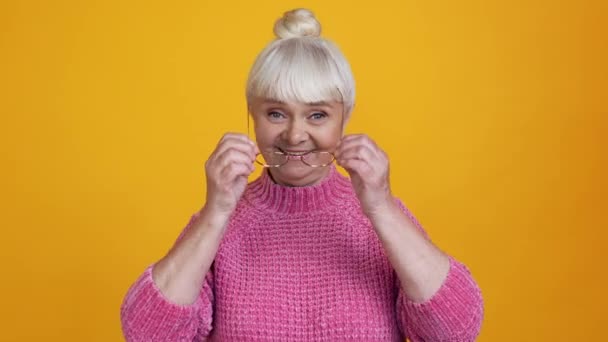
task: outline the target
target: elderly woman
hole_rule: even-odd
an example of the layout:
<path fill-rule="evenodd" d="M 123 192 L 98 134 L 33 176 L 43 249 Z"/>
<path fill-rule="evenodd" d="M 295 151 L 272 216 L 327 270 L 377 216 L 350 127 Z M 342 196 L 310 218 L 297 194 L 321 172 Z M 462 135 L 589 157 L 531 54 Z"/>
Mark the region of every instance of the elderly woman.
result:
<path fill-rule="evenodd" d="M 258 56 L 249 75 L 246 95 L 258 145 L 245 134 L 225 134 L 206 163 L 207 193 L 205 206 L 193 216 L 167 255 L 146 269 L 128 291 L 121 310 L 122 326 L 126 341 L 251 341 L 274 340 L 297 341 L 404 341 L 473 341 L 478 334 L 483 316 L 483 306 L 479 288 L 464 265 L 435 246 L 409 210 L 390 193 L 388 156 L 366 135 L 342 135 L 354 104 L 354 83 L 349 64 L 334 44 L 320 37 L 320 25 L 309 10 L 299 9 L 286 13 L 275 25 L 276 38 Z M 248 185 L 247 179 L 258 163 L 266 169 L 258 179 Z M 335 162 L 351 175 L 347 178 L 336 171 Z"/>

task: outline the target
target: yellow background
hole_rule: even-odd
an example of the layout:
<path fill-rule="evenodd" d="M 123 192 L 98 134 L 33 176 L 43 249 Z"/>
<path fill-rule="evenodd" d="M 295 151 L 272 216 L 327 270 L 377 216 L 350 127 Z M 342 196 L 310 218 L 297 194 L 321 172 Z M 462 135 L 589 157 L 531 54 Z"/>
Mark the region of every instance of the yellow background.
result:
<path fill-rule="evenodd" d="M 313 8 L 323 26 L 323 35 L 337 42 L 351 62 L 357 83 L 357 105 L 347 132 L 365 132 L 375 139 L 390 155 L 393 191 L 410 207 L 439 246 L 467 264 L 482 288 L 486 311 L 480 341 L 599 341 L 606 333 L 606 309 L 607 181 L 608 87 L 607 6 L 605 1 L 321 1 L 4 1 L 0 3 L 1 223 L 1 341 L 120 341 L 119 306 L 128 287 L 148 264 L 164 255 L 193 212 L 202 206 L 205 192 L 203 164 L 224 131 L 246 131 L 244 83 L 254 57 L 272 37 L 272 22 L 286 10 L 301 6 Z"/>

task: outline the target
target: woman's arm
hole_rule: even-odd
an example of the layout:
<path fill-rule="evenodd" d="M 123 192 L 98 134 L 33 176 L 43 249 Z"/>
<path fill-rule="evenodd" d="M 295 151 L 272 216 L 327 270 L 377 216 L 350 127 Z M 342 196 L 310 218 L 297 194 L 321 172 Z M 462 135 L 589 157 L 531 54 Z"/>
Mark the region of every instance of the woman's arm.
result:
<path fill-rule="evenodd" d="M 152 270 L 152 277 L 157 287 L 168 300 L 179 305 L 189 305 L 194 303 L 198 297 L 205 277 L 212 264 L 222 239 L 228 217 L 216 214 L 205 207 L 193 219 L 191 226 L 187 229 L 165 257 L 156 264 Z"/>
<path fill-rule="evenodd" d="M 383 207 L 377 208 L 373 215 L 368 216 L 383 246 L 388 258 L 401 282 L 402 288 L 409 299 L 415 302 L 423 302 L 429 299 L 434 295 L 444 282 L 450 269 L 449 257 L 433 244 L 424 231 L 418 228 L 395 201 L 390 201 Z"/>
<path fill-rule="evenodd" d="M 204 209 L 192 216 L 190 221 L 167 256 L 148 268 L 131 287 L 126 295 L 121 308 L 121 318 L 123 334 L 128 342 L 145 341 L 175 341 L 180 340 L 192 341 L 196 335 L 206 337 L 212 329 L 212 324 L 214 297 L 214 274 L 211 266 L 221 238 L 221 226 L 214 227 L 213 219 Z"/>
<path fill-rule="evenodd" d="M 257 150 L 254 143 L 246 136 L 241 134 L 225 134 L 205 164 L 207 184 L 206 205 L 191 220 L 167 255 L 147 270 L 129 290 L 121 308 L 121 318 L 124 335 L 128 341 L 192 341 L 195 336 L 206 337 L 212 329 L 213 305 L 213 278 L 212 265 L 228 223 L 229 219 L 246 187 L 248 177 L 254 169 L 253 164 Z"/>
<path fill-rule="evenodd" d="M 483 314 L 483 305 L 479 289 L 466 267 L 444 253 L 432 243 L 411 213 L 403 206 L 398 204 L 392 196 L 389 181 L 389 165 L 388 156 L 367 135 L 347 135 L 341 141 L 336 154 L 337 161 L 349 172 L 353 186 L 361 205 L 362 210 L 370 220 L 397 275 L 399 294 L 397 302 L 397 312 L 400 326 L 412 341 L 473 341 L 478 334 Z"/>
<path fill-rule="evenodd" d="M 407 208 L 400 201 L 393 201 L 391 205 L 384 210 L 379 210 L 378 215 L 370 218 L 380 239 L 398 278 L 396 286 L 399 292 L 396 305 L 399 325 L 412 342 L 423 341 L 474 341 L 479 333 L 483 317 L 483 301 L 479 287 L 465 265 L 441 251 L 431 242 L 423 228 Z"/>

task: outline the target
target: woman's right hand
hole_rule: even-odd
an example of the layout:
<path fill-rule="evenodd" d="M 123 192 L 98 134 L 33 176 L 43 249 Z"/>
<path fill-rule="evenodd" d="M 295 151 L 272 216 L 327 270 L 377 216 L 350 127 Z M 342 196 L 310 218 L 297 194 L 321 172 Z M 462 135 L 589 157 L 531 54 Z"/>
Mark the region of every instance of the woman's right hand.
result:
<path fill-rule="evenodd" d="M 207 189 L 206 204 L 206 208 L 218 214 L 227 216 L 231 215 L 234 210 L 248 183 L 248 177 L 254 170 L 254 164 L 256 155 L 259 151 L 256 145 L 247 135 L 236 133 L 227 133 L 222 137 L 214 151 L 205 164 Z"/>

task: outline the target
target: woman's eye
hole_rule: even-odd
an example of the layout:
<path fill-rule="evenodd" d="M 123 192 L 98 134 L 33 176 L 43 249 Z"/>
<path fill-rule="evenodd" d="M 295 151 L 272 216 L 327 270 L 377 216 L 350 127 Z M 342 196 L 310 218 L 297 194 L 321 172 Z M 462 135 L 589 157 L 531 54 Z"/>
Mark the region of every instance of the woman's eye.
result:
<path fill-rule="evenodd" d="M 316 112 L 318 113 L 313 113 L 310 117 L 314 120 L 319 120 L 324 118 L 327 117 L 327 114 L 323 112 Z"/>
<path fill-rule="evenodd" d="M 283 114 L 279 112 L 274 111 L 269 113 L 268 112 L 268 116 L 272 119 L 279 119 L 283 118 Z"/>

